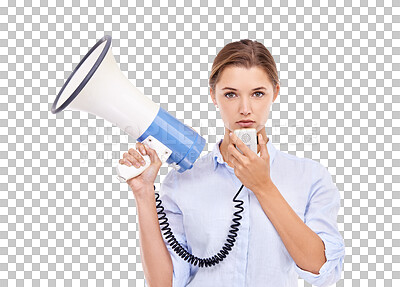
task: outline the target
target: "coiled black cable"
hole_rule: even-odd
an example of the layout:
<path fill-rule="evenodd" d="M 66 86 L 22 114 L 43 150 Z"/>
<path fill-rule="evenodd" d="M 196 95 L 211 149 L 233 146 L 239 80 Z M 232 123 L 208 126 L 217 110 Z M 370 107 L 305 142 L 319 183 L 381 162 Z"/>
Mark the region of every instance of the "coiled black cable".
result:
<path fill-rule="evenodd" d="M 157 193 L 155 194 L 156 198 L 156 207 L 160 226 L 165 238 L 174 251 L 182 258 L 186 261 L 195 266 L 196 266 L 198 263 L 199 267 L 208 267 L 213 266 L 221 262 L 229 253 L 232 249 L 236 240 L 237 234 L 239 230 L 241 215 L 240 215 L 245 209 L 241 206 L 245 203 L 241 200 L 237 200 L 237 198 L 243 188 L 243 184 L 239 190 L 233 198 L 233 202 L 238 203 L 234 206 L 239 210 L 233 213 L 234 217 L 232 220 L 234 223 L 229 231 L 228 238 L 225 240 L 227 241 L 221 249 L 217 254 L 211 257 L 207 258 L 199 258 L 193 255 L 186 250 L 182 247 L 173 234 L 169 226 L 168 219 L 165 214 L 161 199 L 159 199 L 159 194 Z M 155 191 L 155 185 L 154 188 Z"/>

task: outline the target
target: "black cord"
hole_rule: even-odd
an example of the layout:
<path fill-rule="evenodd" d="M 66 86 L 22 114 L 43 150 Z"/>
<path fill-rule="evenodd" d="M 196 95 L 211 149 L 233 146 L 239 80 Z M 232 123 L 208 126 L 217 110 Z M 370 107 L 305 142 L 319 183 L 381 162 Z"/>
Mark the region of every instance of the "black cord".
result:
<path fill-rule="evenodd" d="M 241 200 L 236 200 L 241 191 L 243 187 L 243 184 L 239 190 L 233 198 L 233 202 L 238 203 L 234 206 L 239 210 L 233 213 L 234 217 L 232 220 L 234 223 L 229 231 L 228 238 L 225 240 L 227 241 L 219 252 L 215 255 L 211 257 L 207 258 L 199 258 L 193 255 L 186 250 L 182 247 L 173 234 L 169 226 L 168 219 L 165 214 L 161 199 L 159 199 L 159 194 L 157 193 L 155 194 L 156 198 L 156 208 L 161 210 L 157 211 L 158 216 L 159 215 L 158 219 L 165 238 L 174 251 L 182 258 L 195 266 L 199 263 L 199 267 L 208 267 L 213 266 L 221 262 L 225 258 L 232 249 L 236 240 L 237 234 L 239 230 L 241 216 L 240 215 L 245 209 L 241 206 L 245 203 Z M 155 191 L 155 185 L 154 188 Z"/>

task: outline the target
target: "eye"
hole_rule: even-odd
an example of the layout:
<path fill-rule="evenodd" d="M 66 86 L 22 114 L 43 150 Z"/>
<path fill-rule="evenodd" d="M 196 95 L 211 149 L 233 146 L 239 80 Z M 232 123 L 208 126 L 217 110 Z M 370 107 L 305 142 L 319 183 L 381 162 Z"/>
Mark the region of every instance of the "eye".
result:
<path fill-rule="evenodd" d="M 234 93 L 230 92 L 226 93 L 224 96 L 227 98 L 234 98 L 229 96 L 231 95 L 236 95 Z"/>
<path fill-rule="evenodd" d="M 255 92 L 254 95 L 259 94 L 257 95 L 260 95 L 255 97 L 260 98 L 265 94 L 261 92 Z"/>

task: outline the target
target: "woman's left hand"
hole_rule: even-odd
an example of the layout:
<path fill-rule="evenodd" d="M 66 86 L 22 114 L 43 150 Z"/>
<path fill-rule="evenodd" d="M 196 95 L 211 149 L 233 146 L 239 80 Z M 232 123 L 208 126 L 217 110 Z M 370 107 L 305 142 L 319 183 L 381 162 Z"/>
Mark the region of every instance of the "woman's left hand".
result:
<path fill-rule="evenodd" d="M 267 149 L 265 140 L 263 139 L 262 135 L 258 135 L 258 140 L 260 147 L 260 157 L 242 142 L 234 133 L 230 133 L 230 137 L 231 141 L 228 147 L 228 159 L 234 167 L 235 174 L 242 183 L 245 186 L 254 192 L 254 193 L 262 190 L 272 183 L 270 176 L 270 157 Z M 234 144 L 244 153 L 242 154 L 237 150 Z"/>

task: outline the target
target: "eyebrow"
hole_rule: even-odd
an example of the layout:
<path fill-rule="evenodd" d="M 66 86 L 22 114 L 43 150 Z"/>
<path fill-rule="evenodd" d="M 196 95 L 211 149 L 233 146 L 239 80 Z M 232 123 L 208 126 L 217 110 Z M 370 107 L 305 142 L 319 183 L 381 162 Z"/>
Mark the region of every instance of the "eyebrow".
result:
<path fill-rule="evenodd" d="M 233 88 L 227 87 L 226 87 L 221 90 L 232 90 L 236 91 L 238 90 Z M 256 88 L 252 89 L 253 91 L 256 90 L 262 90 L 262 89 L 266 90 L 266 88 L 261 86 L 261 87 Z"/>

